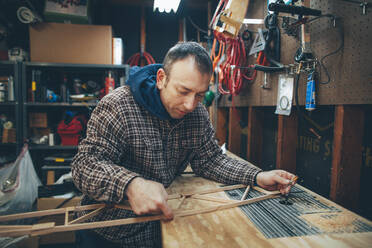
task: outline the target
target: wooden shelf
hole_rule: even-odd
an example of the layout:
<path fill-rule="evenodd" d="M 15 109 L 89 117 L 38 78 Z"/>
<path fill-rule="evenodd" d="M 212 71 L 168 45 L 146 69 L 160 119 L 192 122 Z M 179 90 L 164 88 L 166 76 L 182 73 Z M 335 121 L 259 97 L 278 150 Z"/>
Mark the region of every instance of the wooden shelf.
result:
<path fill-rule="evenodd" d="M 54 63 L 34 62 L 24 62 L 24 65 L 28 67 L 33 67 L 58 68 L 65 68 L 63 69 L 71 68 L 75 68 L 94 69 L 124 69 L 129 67 L 129 65 L 125 64 L 121 65 L 107 64 L 83 64 L 63 63 Z"/>
<path fill-rule="evenodd" d="M 0 147 L 16 147 L 17 144 L 15 143 L 0 143 Z"/>
<path fill-rule="evenodd" d="M 0 106 L 14 106 L 19 102 L 0 102 Z"/>
<path fill-rule="evenodd" d="M 64 103 L 60 102 L 54 103 L 50 103 L 32 102 L 29 102 L 25 103 L 25 106 L 32 107 L 93 107 L 97 105 L 97 103 L 74 102 L 70 103 Z"/>

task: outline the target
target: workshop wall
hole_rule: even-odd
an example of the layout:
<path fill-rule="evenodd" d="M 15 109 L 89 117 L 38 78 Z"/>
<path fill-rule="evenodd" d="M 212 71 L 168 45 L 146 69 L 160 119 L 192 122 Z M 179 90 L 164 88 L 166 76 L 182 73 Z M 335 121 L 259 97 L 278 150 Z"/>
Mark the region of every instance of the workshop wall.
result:
<path fill-rule="evenodd" d="M 311 23 L 309 28 L 311 36 L 311 48 L 318 59 L 334 51 L 344 42 L 344 46 L 339 53 L 324 59 L 324 63 L 328 70 L 330 75 L 330 83 L 326 84 L 319 84 L 319 82 L 326 82 L 327 78 L 323 69 L 318 75 L 317 104 L 322 105 L 347 104 L 372 104 L 372 75 L 370 71 L 370 65 L 372 61 L 372 51 L 369 47 L 372 41 L 372 36 L 369 29 L 372 25 L 371 13 L 370 15 L 367 9 L 367 14 L 363 15 L 361 7 L 357 4 L 343 1 L 333 0 L 311 0 L 310 7 L 321 10 L 323 15 L 329 13 L 341 18 L 336 20 L 336 28 L 333 27 L 333 22 L 328 18 L 322 18 Z M 270 90 L 261 88 L 263 81 L 263 72 L 258 72 L 257 79 L 253 82 L 245 82 L 245 85 L 240 95 L 234 98 L 234 106 L 276 106 L 277 86 L 278 79 L 276 74 L 268 74 L 268 79 L 271 86 Z M 294 64 L 293 56 L 300 45 L 299 41 L 293 37 L 285 35 L 281 27 L 281 62 L 285 64 Z M 267 15 L 266 6 L 266 1 L 251 1 L 245 18 L 263 18 Z M 299 91 L 299 104 L 304 104 L 305 87 L 306 83 L 304 75 L 300 78 Z M 232 106 L 232 103 L 228 97 L 224 96 L 220 102 L 220 106 Z M 258 27 L 263 28 L 263 25 L 247 25 L 248 29 L 253 31 L 255 37 Z M 254 63 L 255 58 L 250 57 L 250 62 Z M 279 27 L 283 21 L 279 17 Z"/>
<path fill-rule="evenodd" d="M 152 6 L 145 6 L 146 24 L 146 46 L 145 51 L 151 54 L 157 63 L 161 63 L 168 49 L 179 41 L 179 21 L 182 17 L 186 16 L 186 33 L 188 41 L 197 41 L 196 29 L 191 24 L 187 17 L 190 16 L 193 21 L 201 27 L 207 27 L 207 9 L 189 8 L 185 6 L 177 14 L 171 13 L 165 13 L 153 12 Z M 109 5 L 101 3 L 95 8 L 95 24 L 102 25 L 111 25 L 113 29 L 113 33 L 115 37 L 119 37 L 123 39 L 124 47 L 124 62 L 132 55 L 140 51 L 140 35 L 141 5 L 135 5 L 117 4 Z M 200 35 L 201 41 L 206 41 L 205 35 Z"/>
<path fill-rule="evenodd" d="M 334 106 L 327 106 L 320 106 L 318 112 L 314 112 L 311 116 L 312 120 L 318 124 L 321 130 L 316 129 L 313 133 L 314 126 L 303 119 L 299 119 L 296 155 L 296 173 L 299 177 L 299 183 L 309 189 L 329 199 L 331 178 L 333 139 Z M 367 218 L 372 219 L 372 200 L 370 197 L 370 178 L 372 178 L 372 131 L 370 128 L 372 125 L 372 110 L 371 106 L 365 106 L 365 123 L 361 172 L 360 185 L 360 193 L 359 208 L 354 211 Z M 264 170 L 271 170 L 276 168 L 276 159 L 278 123 L 274 107 L 260 107 L 259 110 L 263 115 L 263 129 L 262 156 L 261 163 L 256 164 Z M 242 149 L 240 155 L 245 158 L 245 153 L 246 145 L 244 142 L 244 129 L 242 129 Z M 244 110 L 242 115 L 245 115 Z"/>

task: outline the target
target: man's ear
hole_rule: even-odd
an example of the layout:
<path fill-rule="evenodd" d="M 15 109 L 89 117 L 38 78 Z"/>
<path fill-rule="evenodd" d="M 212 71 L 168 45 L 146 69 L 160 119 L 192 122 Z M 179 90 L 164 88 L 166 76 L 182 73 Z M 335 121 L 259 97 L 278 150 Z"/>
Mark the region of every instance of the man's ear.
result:
<path fill-rule="evenodd" d="M 158 89 L 160 90 L 164 88 L 165 86 L 166 80 L 166 76 L 165 72 L 163 68 L 159 68 L 161 69 L 158 69 L 156 77 L 156 84 Z"/>

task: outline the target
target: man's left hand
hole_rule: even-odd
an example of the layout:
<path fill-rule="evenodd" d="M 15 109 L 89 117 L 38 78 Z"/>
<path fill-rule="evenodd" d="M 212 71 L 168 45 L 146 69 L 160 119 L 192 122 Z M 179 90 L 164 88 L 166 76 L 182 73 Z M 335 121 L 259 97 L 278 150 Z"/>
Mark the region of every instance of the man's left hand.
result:
<path fill-rule="evenodd" d="M 292 174 L 283 170 L 270 170 L 272 171 L 267 171 L 258 173 L 256 179 L 257 185 L 264 189 L 269 190 L 279 190 L 281 194 L 288 194 L 292 186 L 291 181 L 291 180 L 296 176 Z"/>

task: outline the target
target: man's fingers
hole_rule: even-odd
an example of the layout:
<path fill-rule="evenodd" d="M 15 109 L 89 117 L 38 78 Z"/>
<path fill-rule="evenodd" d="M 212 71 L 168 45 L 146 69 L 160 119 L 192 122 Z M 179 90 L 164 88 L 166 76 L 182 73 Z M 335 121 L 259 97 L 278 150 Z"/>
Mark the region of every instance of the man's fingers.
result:
<path fill-rule="evenodd" d="M 286 185 L 290 183 L 290 180 L 284 178 L 279 175 L 275 175 L 274 178 L 275 182 L 280 184 L 282 185 Z"/>
<path fill-rule="evenodd" d="M 159 205 L 160 208 L 162 212 L 166 219 L 167 220 L 172 220 L 174 217 L 172 210 L 166 202 L 163 202 L 165 203 Z"/>

